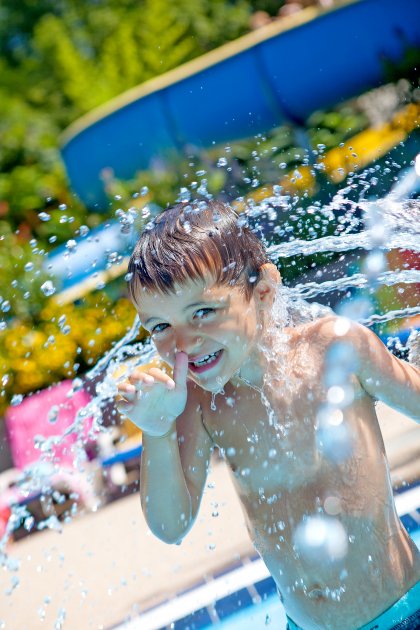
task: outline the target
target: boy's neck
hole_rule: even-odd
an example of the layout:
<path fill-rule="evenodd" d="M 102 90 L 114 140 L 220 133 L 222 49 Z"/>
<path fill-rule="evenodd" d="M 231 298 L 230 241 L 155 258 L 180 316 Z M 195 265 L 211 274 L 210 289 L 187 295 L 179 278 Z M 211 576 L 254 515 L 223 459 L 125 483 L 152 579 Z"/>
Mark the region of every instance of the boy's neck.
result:
<path fill-rule="evenodd" d="M 233 385 L 239 385 L 245 382 L 249 385 L 258 388 L 263 387 L 268 368 L 268 362 L 274 351 L 274 348 L 278 347 L 278 339 L 279 333 L 286 334 L 286 340 L 290 336 L 289 329 L 281 329 L 272 325 L 265 329 L 265 332 L 260 340 L 256 344 L 249 355 L 236 374 L 230 380 Z"/>
<path fill-rule="evenodd" d="M 261 388 L 264 382 L 264 376 L 266 372 L 266 359 L 262 348 L 258 346 L 254 348 L 254 349 L 240 368 L 236 374 L 231 377 L 231 382 L 234 386 L 246 383 L 254 387 Z"/>

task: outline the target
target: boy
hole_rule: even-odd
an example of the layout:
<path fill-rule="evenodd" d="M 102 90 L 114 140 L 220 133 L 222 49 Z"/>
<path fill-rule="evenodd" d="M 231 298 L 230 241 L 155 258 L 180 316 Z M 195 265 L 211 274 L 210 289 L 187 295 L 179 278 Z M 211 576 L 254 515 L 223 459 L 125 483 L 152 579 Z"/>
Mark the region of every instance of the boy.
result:
<path fill-rule="evenodd" d="M 363 326 L 329 315 L 291 326 L 277 268 L 269 262 L 261 242 L 239 219 L 229 207 L 217 202 L 192 204 L 180 204 L 162 214 L 143 232 L 130 259 L 130 293 L 145 328 L 150 332 L 160 356 L 173 370 L 173 378 L 163 369 L 135 370 L 119 388 L 119 407 L 143 432 L 143 453 L 141 463 L 141 502 L 150 529 L 163 541 L 176 544 L 186 535 L 197 515 L 213 447 L 217 445 L 226 456 L 244 511 L 251 539 L 272 574 L 284 604 L 290 628 L 353 630 L 357 628 L 420 628 L 420 554 L 400 522 L 395 509 L 384 447 L 375 411 L 376 398 L 420 420 L 420 373 L 415 367 L 392 356 L 375 335 Z M 404 618 L 408 625 L 397 625 Z"/>

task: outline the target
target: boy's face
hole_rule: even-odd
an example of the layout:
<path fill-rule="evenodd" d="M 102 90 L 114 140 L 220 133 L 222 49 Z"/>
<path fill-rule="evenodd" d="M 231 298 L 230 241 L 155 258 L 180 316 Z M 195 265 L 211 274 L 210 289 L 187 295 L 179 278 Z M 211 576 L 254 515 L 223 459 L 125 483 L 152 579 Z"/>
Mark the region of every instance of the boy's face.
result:
<path fill-rule="evenodd" d="M 253 297 L 248 301 L 240 288 L 216 284 L 210 277 L 207 281 L 197 280 L 189 280 L 176 288 L 176 293 L 165 295 L 159 292 L 142 291 L 138 297 L 139 313 L 143 326 L 150 332 L 160 356 L 173 367 L 176 351 L 183 351 L 188 355 L 189 365 L 188 377 L 207 391 L 219 391 L 251 356 L 256 346 L 260 316 L 257 300 Z"/>

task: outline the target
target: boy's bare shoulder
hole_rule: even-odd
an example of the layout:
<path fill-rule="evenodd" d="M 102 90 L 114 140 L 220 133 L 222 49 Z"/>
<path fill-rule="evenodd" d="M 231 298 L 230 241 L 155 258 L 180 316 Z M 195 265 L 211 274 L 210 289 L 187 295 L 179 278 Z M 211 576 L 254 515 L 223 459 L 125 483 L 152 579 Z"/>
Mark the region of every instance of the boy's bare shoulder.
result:
<path fill-rule="evenodd" d="M 296 327 L 295 333 L 300 341 L 305 341 L 313 348 L 317 348 L 322 353 L 326 351 L 332 343 L 340 342 L 351 345 L 358 353 L 362 357 L 368 354 L 371 350 L 383 345 L 378 338 L 371 330 L 357 322 L 348 319 L 334 314 L 329 314 L 324 317 L 314 320 Z"/>
<path fill-rule="evenodd" d="M 288 329 L 290 335 L 299 339 L 311 341 L 329 341 L 335 334 L 334 330 L 339 318 L 333 314 L 328 314 L 326 316 L 297 325 Z"/>
<path fill-rule="evenodd" d="M 331 343 L 340 339 L 344 341 L 352 341 L 360 336 L 360 331 L 363 327 L 355 323 L 334 314 L 329 314 L 325 316 L 299 325 L 294 328 L 290 329 L 292 338 L 294 338 L 298 341 L 304 341 L 321 349 L 328 347 Z"/>

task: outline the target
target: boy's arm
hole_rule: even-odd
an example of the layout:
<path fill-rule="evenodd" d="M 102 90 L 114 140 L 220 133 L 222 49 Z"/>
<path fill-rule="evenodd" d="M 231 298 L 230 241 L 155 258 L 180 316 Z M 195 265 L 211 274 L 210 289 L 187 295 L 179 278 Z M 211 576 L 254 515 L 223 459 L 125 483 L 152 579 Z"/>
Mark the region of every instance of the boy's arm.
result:
<path fill-rule="evenodd" d="M 348 335 L 348 339 L 356 349 L 359 361 L 357 375 L 364 389 L 373 397 L 384 402 L 395 409 L 412 418 L 420 421 L 420 370 L 412 364 L 397 358 L 389 352 L 380 339 L 369 329 L 359 324 L 352 324 Z"/>
<path fill-rule="evenodd" d="M 152 532 L 163 541 L 169 543 L 179 543 L 190 529 L 196 517 L 205 486 L 212 446 L 211 440 L 202 423 L 201 409 L 197 399 L 195 386 L 189 388 L 188 401 L 184 411 L 177 419 L 169 433 L 161 437 L 153 437 L 143 433 L 143 451 L 141 460 L 140 489 L 142 508 L 147 522 Z"/>

